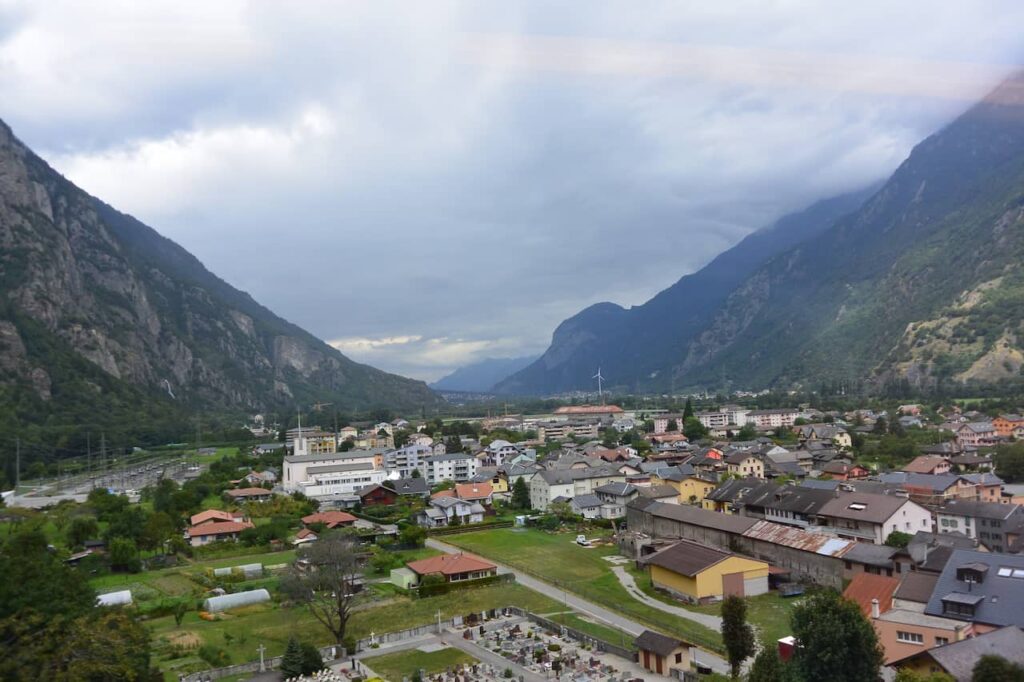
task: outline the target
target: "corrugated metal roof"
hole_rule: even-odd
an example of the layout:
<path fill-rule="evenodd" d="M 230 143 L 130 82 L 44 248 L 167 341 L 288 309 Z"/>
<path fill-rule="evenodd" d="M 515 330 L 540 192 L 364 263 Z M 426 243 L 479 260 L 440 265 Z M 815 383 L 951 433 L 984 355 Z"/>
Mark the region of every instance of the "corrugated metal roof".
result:
<path fill-rule="evenodd" d="M 742 534 L 746 537 L 827 556 L 840 557 L 855 543 L 819 533 L 813 533 L 796 528 L 766 521 L 760 521 Z"/>

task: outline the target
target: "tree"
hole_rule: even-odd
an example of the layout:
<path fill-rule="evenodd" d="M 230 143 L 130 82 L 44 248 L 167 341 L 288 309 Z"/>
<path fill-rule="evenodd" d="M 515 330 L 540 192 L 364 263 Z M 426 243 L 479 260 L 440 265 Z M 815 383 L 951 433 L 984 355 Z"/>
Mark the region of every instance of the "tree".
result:
<path fill-rule="evenodd" d="M 281 674 L 286 678 L 300 677 L 303 673 L 303 654 L 301 646 L 296 638 L 293 636 L 289 638 L 279 667 Z"/>
<path fill-rule="evenodd" d="M 899 548 L 906 548 L 913 536 L 911 534 L 900 531 L 892 531 L 886 538 L 884 544 L 890 547 Z"/>
<path fill-rule="evenodd" d="M 980 656 L 972 671 L 972 682 L 1024 682 L 1024 667 L 1001 656 L 990 654 Z"/>
<path fill-rule="evenodd" d="M 46 538 L 40 530 L 23 530 L 12 536 L 0 549 L 0 610 L 0 618 L 12 617 L 24 610 L 31 610 L 45 617 L 60 616 L 71 618 L 93 611 L 95 603 L 95 594 L 82 573 L 69 567 L 54 554 L 48 551 Z"/>
<path fill-rule="evenodd" d="M 141 541 L 141 546 L 145 549 L 151 550 L 162 549 L 175 531 L 175 525 L 171 517 L 166 512 L 154 512 L 147 520 L 143 530 Z"/>
<path fill-rule="evenodd" d="M 399 540 L 402 545 L 409 546 L 420 547 L 424 544 L 427 534 L 426 529 L 418 525 L 413 524 L 403 527 L 399 534 Z"/>
<path fill-rule="evenodd" d="M 747 606 L 743 598 L 732 595 L 724 599 L 721 606 L 722 625 L 721 630 L 732 677 L 737 679 L 743 661 L 756 652 L 756 644 L 752 627 L 746 621 Z"/>
<path fill-rule="evenodd" d="M 414 469 L 413 469 L 410 475 L 410 478 L 415 479 L 417 479 L 422 478 L 422 474 L 418 468 Z"/>
<path fill-rule="evenodd" d="M 746 678 L 746 682 L 784 682 L 792 678 L 788 666 L 779 657 L 777 646 L 774 642 L 764 642 L 753 662 Z"/>
<path fill-rule="evenodd" d="M 99 526 L 96 518 L 92 516 L 78 516 L 72 520 L 67 533 L 67 542 L 71 548 L 83 546 L 86 540 L 93 539 L 97 537 L 99 533 Z"/>
<path fill-rule="evenodd" d="M 305 641 L 301 646 L 301 665 L 302 675 L 311 675 L 324 669 L 324 663 L 319 650 L 313 645 Z"/>
<path fill-rule="evenodd" d="M 188 610 L 188 605 L 184 600 L 180 600 L 174 605 L 173 616 L 177 627 L 180 628 L 183 619 Z"/>
<path fill-rule="evenodd" d="M 109 548 L 109 552 L 111 567 L 115 570 L 120 570 L 133 573 L 138 572 L 141 568 L 136 545 L 131 539 L 123 537 L 115 537 L 110 541 Z"/>
<path fill-rule="evenodd" d="M 668 421 L 666 429 L 667 432 L 677 432 L 679 429 L 678 421 L 676 419 L 672 419 Z"/>
<path fill-rule="evenodd" d="M 1000 478 L 1012 483 L 1024 481 L 1024 442 L 1016 442 L 1018 443 L 1000 445 L 996 447 L 993 459 Z"/>
<path fill-rule="evenodd" d="M 749 441 L 754 440 L 757 436 L 757 430 L 753 424 L 748 423 L 742 426 L 736 434 L 736 439 L 742 441 Z"/>
<path fill-rule="evenodd" d="M 804 680 L 829 680 L 833 682 L 875 682 L 884 659 L 873 626 L 862 614 L 858 605 L 829 589 L 812 595 L 794 608 L 791 618 L 791 627 L 798 644 L 792 660 L 796 673 Z"/>
<path fill-rule="evenodd" d="M 694 417 L 694 410 L 691 399 L 687 398 L 682 415 L 684 422 L 690 418 Z"/>
<path fill-rule="evenodd" d="M 336 644 L 342 645 L 361 576 L 361 570 L 357 558 L 358 544 L 351 536 L 340 533 L 332 533 L 322 537 L 316 542 L 300 550 L 300 557 L 310 562 L 307 570 L 300 570 L 294 564 L 282 582 L 282 591 L 292 599 L 307 606 L 314 617 L 334 636 Z"/>
<path fill-rule="evenodd" d="M 888 426 L 885 417 L 879 416 L 876 421 L 872 429 L 873 433 L 881 435 L 888 433 Z"/>
<path fill-rule="evenodd" d="M 684 433 L 689 441 L 695 441 L 699 440 L 707 436 L 708 432 L 707 428 L 695 417 L 689 417 L 684 420 Z"/>
<path fill-rule="evenodd" d="M 524 478 L 518 477 L 514 483 L 512 489 L 512 505 L 514 509 L 527 510 L 532 507 L 529 489 Z"/>

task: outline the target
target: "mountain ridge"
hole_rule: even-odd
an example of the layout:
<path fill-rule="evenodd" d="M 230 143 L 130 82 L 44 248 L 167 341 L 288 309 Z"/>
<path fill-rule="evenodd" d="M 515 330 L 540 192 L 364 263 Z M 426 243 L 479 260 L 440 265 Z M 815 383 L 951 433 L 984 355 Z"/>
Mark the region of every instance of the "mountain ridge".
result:
<path fill-rule="evenodd" d="M 432 390 L 473 392 L 482 393 L 490 392 L 496 384 L 536 360 L 538 356 L 531 355 L 511 358 L 485 358 L 479 361 L 458 368 L 435 382 L 428 384 Z"/>
<path fill-rule="evenodd" d="M 262 410 L 316 401 L 332 401 L 344 409 L 366 409 L 382 406 L 413 410 L 440 400 L 424 384 L 356 363 L 303 329 L 279 317 L 208 270 L 199 260 L 168 238 L 77 188 L 17 139 L 9 127 L 0 120 L 0 342 L 10 357 L 0 365 L 0 402 L 20 406 L 21 419 L 55 419 L 70 399 L 79 418 L 88 407 L 71 394 L 84 391 L 100 412 L 105 401 L 121 402 L 121 396 L 160 401 L 166 408 Z M 95 372 L 85 371 L 79 360 L 85 360 L 109 378 L 97 384 Z M 53 368 L 59 368 L 61 386 L 54 386 Z M 29 357 L 43 347 L 45 357 Z"/>

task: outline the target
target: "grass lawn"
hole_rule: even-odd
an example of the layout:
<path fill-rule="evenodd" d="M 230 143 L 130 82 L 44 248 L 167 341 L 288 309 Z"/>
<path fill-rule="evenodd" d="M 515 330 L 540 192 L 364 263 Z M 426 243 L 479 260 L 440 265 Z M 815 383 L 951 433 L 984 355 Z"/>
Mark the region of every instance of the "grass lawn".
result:
<path fill-rule="evenodd" d="M 243 663 L 257 658 L 256 648 L 261 644 L 267 646 L 267 656 L 281 655 L 291 635 L 322 647 L 332 642 L 331 635 L 305 608 L 286 609 L 274 604 L 262 604 L 230 612 L 217 621 L 202 621 L 196 612 L 187 613 L 180 629 L 175 627 L 173 617 L 168 616 L 147 621 L 153 635 L 154 663 L 162 670 L 167 680 L 177 680 L 177 672 L 188 672 L 214 667 L 195 656 L 195 650 L 204 643 L 224 649 L 227 659 L 224 664 Z M 377 606 L 371 606 L 353 613 L 349 625 L 349 633 L 356 638 L 366 638 L 372 633 L 383 633 L 435 622 L 439 610 L 443 619 L 474 612 L 514 605 L 540 613 L 560 610 L 557 602 L 521 586 L 512 584 L 470 589 L 430 598 L 414 600 L 404 597 L 395 597 Z M 183 644 L 191 651 L 172 659 L 171 645 L 176 642 Z"/>
<path fill-rule="evenodd" d="M 575 533 L 549 533 L 530 529 L 504 528 L 462 534 L 445 537 L 444 541 L 521 570 L 653 628 L 676 636 L 714 651 L 722 651 L 721 634 L 695 622 L 653 609 L 631 597 L 611 571 L 611 564 L 602 557 L 618 554 L 614 547 L 607 546 L 584 548 L 574 544 Z"/>
<path fill-rule="evenodd" d="M 434 652 L 426 653 L 415 650 L 402 651 L 365 659 L 363 662 L 378 675 L 392 682 L 399 682 L 404 678 L 411 679 L 418 670 L 423 669 L 426 674 L 432 674 L 441 672 L 454 665 L 476 663 L 477 659 L 458 649 L 452 648 L 447 648 Z"/>
<path fill-rule="evenodd" d="M 776 591 L 746 599 L 748 609 L 747 618 L 749 622 L 758 628 L 760 637 L 771 642 L 791 634 L 790 614 L 800 599 L 782 598 Z M 665 603 L 686 608 L 692 611 L 721 616 L 721 604 L 694 606 L 673 599 L 653 588 L 648 572 L 631 568 L 629 569 L 641 591 Z"/>
<path fill-rule="evenodd" d="M 575 613 L 561 613 L 548 616 L 551 620 L 606 642 L 620 646 L 629 647 L 634 637 L 628 633 L 618 629 L 586 618 Z"/>

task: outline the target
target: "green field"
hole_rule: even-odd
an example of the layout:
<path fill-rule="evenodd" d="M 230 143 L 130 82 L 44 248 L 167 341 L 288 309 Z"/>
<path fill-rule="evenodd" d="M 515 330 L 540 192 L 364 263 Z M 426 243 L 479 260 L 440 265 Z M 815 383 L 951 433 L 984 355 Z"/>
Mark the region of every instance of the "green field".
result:
<path fill-rule="evenodd" d="M 574 613 L 560 613 L 547 616 L 551 620 L 606 642 L 620 646 L 626 647 L 630 646 L 634 636 L 616 628 L 592 620 Z"/>
<path fill-rule="evenodd" d="M 416 672 L 421 669 L 427 674 L 442 672 L 448 668 L 460 664 L 472 664 L 478 662 L 475 658 L 456 648 L 447 648 L 434 652 L 426 653 L 415 650 L 407 650 L 365 659 L 362 661 L 376 674 L 391 682 L 399 682 L 404 678 L 411 679 Z"/>
<path fill-rule="evenodd" d="M 175 627 L 173 617 L 167 616 L 148 621 L 154 640 L 154 662 L 165 674 L 167 680 L 177 679 L 177 673 L 214 667 L 197 657 L 196 649 L 203 644 L 221 648 L 227 656 L 221 665 L 245 662 L 256 659 L 255 649 L 261 644 L 266 645 L 268 657 L 282 654 L 290 636 L 321 646 L 332 644 L 330 633 L 304 608 L 287 608 L 271 603 L 236 610 L 215 621 L 201 620 L 196 612 L 187 613 L 180 629 Z M 349 633 L 357 638 L 436 622 L 438 610 L 443 618 L 512 605 L 540 613 L 556 611 L 561 607 L 557 602 L 516 584 L 508 584 L 469 589 L 435 597 L 413 600 L 406 597 L 389 597 L 383 601 L 367 604 L 353 614 L 349 626 Z M 172 647 L 176 643 L 183 645 L 188 651 L 176 653 Z"/>
<path fill-rule="evenodd" d="M 443 538 L 446 542 L 513 567 L 658 630 L 676 635 L 683 639 L 715 651 L 722 651 L 721 634 L 695 622 L 653 609 L 634 599 L 628 594 L 611 570 L 611 564 L 602 557 L 618 554 L 613 546 L 581 547 L 574 542 L 575 533 L 548 533 L 531 529 L 507 528 L 461 534 Z"/>

